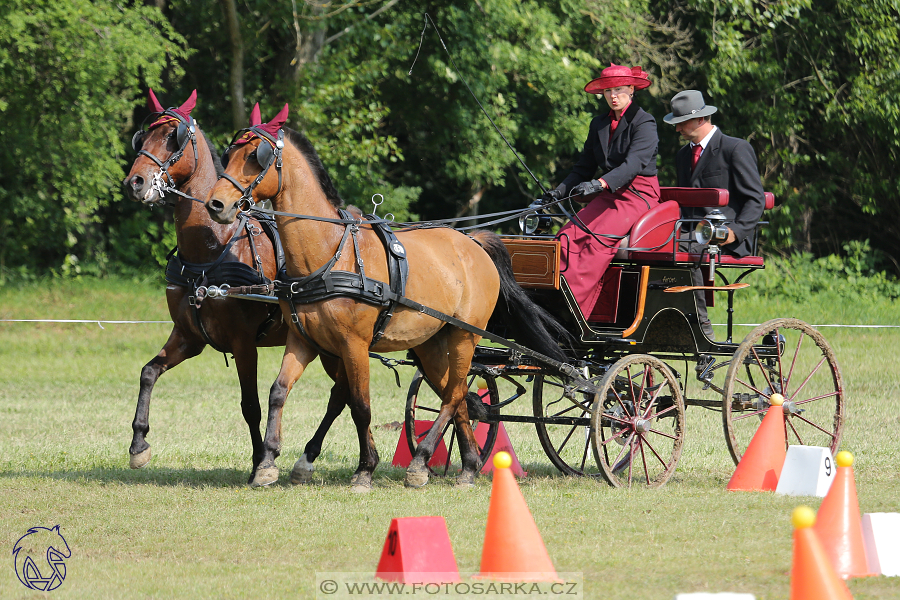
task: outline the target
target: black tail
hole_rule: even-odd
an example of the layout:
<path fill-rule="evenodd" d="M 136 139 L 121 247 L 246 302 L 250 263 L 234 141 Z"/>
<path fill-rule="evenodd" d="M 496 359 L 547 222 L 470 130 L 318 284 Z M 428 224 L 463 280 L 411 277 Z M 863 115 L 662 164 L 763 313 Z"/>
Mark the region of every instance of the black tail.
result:
<path fill-rule="evenodd" d="M 535 303 L 515 280 L 510 256 L 500 237 L 492 232 L 478 231 L 471 236 L 483 247 L 494 263 L 500 276 L 500 294 L 494 314 L 502 319 L 512 333 L 512 337 L 523 346 L 562 362 L 569 361 L 559 344 L 570 347 L 574 344 L 570 333 L 546 310 Z"/>

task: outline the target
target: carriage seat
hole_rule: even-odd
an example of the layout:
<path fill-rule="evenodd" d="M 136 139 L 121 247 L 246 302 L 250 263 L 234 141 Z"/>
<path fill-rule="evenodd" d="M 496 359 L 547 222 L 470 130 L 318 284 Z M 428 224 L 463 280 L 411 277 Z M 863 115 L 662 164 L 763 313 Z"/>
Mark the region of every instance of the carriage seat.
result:
<path fill-rule="evenodd" d="M 641 216 L 632 228 L 629 236 L 620 241 L 616 259 L 637 261 L 696 262 L 702 258 L 702 254 L 676 251 L 677 223 L 681 216 L 681 207 L 723 207 L 728 205 L 728 190 L 713 188 L 691 188 L 661 187 L 660 204 Z M 764 259 L 758 256 L 736 257 L 721 253 L 717 262 L 724 266 L 764 266 Z M 765 192 L 765 211 L 774 207 L 774 194 Z"/>

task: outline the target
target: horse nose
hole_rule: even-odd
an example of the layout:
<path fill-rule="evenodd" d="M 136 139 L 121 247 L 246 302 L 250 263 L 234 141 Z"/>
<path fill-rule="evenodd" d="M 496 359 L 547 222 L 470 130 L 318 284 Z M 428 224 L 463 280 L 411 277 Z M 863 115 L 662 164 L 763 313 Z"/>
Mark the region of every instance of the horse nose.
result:
<path fill-rule="evenodd" d="M 126 192 L 130 192 L 136 197 L 138 197 L 144 186 L 144 179 L 139 175 L 135 175 L 130 178 L 128 178 L 123 182 L 123 186 Z"/>
<path fill-rule="evenodd" d="M 216 198 L 213 198 L 208 201 L 207 206 L 208 209 L 211 213 L 220 214 L 224 211 L 225 205 L 222 201 Z"/>

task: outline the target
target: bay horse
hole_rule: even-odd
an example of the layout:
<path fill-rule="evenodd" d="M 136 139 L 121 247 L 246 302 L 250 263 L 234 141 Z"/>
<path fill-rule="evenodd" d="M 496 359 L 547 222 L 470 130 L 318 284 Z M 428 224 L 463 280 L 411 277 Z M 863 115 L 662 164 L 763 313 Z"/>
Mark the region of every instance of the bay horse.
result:
<path fill-rule="evenodd" d="M 152 390 L 157 380 L 164 372 L 201 353 L 207 345 L 233 355 L 241 387 L 241 411 L 250 431 L 252 447 L 252 477 L 264 454 L 260 431 L 261 411 L 257 388 L 257 347 L 284 346 L 287 336 L 287 328 L 276 305 L 229 298 L 203 301 L 197 290 L 206 281 L 214 281 L 217 273 L 226 279 L 238 273 L 251 278 L 257 274 L 274 281 L 276 276 L 276 249 L 257 218 L 252 217 L 226 225 L 213 221 L 203 204 L 223 169 L 218 155 L 190 114 L 196 104 L 196 89 L 181 107 L 164 110 L 151 89 L 149 101 L 155 120 L 146 132 L 143 128 L 136 133 L 132 145 L 140 152 L 123 182 L 124 192 L 131 199 L 148 205 L 173 204 L 178 254 L 171 258 L 167 274 L 166 300 L 173 327 L 163 348 L 141 371 L 139 396 L 132 428 L 133 438 L 129 451 L 131 468 L 142 468 L 151 460 L 151 450 L 146 438 L 149 431 L 149 409 Z M 174 264 L 188 269 L 173 269 Z M 204 267 L 213 267 L 204 273 Z"/>
<path fill-rule="evenodd" d="M 440 394 L 442 406 L 428 435 L 420 443 L 405 476 L 405 485 L 416 488 L 428 483 L 427 463 L 445 426 L 452 418 L 456 423 L 462 466 L 457 485 L 471 486 L 481 465 L 464 398 L 472 358 L 480 336 L 416 310 L 397 305 L 383 333 L 374 344 L 376 324 L 385 308 L 357 298 L 332 294 L 327 298 L 297 304 L 281 295 L 281 307 L 291 326 L 279 375 L 270 390 L 263 458 L 251 485 L 267 485 L 277 481 L 279 472 L 275 462 L 281 451 L 281 417 L 288 393 L 317 354 L 339 360 L 335 387 L 343 390 L 357 430 L 360 449 L 359 465 L 350 482 L 356 492 L 372 488 L 372 473 L 379 460 L 370 429 L 369 351 L 388 352 L 412 349 L 426 376 Z M 343 203 L 311 143 L 301 134 L 285 127 L 288 105 L 269 123 L 238 132 L 225 156 L 226 172 L 214 187 L 206 204 L 212 218 L 221 223 L 232 223 L 246 206 L 269 199 L 277 211 L 299 214 L 301 218 L 276 214 L 286 256 L 286 282 L 292 291 L 327 266 L 331 273 L 360 276 L 360 286 L 367 275 L 374 284 L 391 282 L 387 250 L 372 225 L 341 210 Z M 560 361 L 566 358 L 549 331 L 562 328 L 530 300 L 514 280 L 505 248 L 497 236 L 484 231 L 473 238 L 451 228 L 406 228 L 395 233 L 402 247 L 391 252 L 403 254 L 409 262 L 404 297 L 481 329 L 487 326 L 498 300 L 510 329 L 521 334 L 531 347 Z M 310 470 L 315 457 L 304 453 L 293 467 L 292 482 Z M 320 430 L 334 418 L 339 402 L 334 397 Z M 355 241 L 347 244 L 349 232 Z"/>

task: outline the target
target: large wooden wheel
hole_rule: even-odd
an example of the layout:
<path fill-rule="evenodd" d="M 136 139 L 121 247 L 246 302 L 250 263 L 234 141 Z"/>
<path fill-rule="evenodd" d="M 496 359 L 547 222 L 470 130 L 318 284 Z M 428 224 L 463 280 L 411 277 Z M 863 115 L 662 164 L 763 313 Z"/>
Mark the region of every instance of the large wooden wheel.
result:
<path fill-rule="evenodd" d="M 592 431 L 591 439 L 594 456 L 602 476 L 613 487 L 627 487 L 638 486 L 657 487 L 663 485 L 674 473 L 683 447 L 685 423 L 683 394 L 678 382 L 668 366 L 659 359 L 649 355 L 632 355 L 621 359 L 610 368 L 599 384 L 600 389 L 591 414 Z"/>
<path fill-rule="evenodd" d="M 405 415 L 405 428 L 407 441 L 411 454 L 414 456 L 419 443 L 427 434 L 428 430 L 416 433 L 415 420 L 434 421 L 441 407 L 441 400 L 421 371 L 417 369 L 408 392 Z M 455 460 L 457 467 L 462 466 L 458 451 L 454 455 L 454 449 L 458 441 L 456 424 L 452 421 L 444 429 L 441 436 L 447 450 L 447 459 L 440 465 L 429 465 L 429 470 L 435 475 L 446 475 Z M 487 384 L 487 395 L 479 398 L 475 375 L 470 375 L 468 379 L 469 385 L 467 404 L 478 402 L 489 405 L 499 404 L 499 394 L 495 378 L 485 373 L 483 377 Z M 496 441 L 499 428 L 499 423 L 489 423 L 484 443 L 479 445 L 479 460 L 482 465 L 489 456 Z M 469 413 L 471 427 L 474 431 L 480 421 L 470 408 Z"/>
<path fill-rule="evenodd" d="M 557 378 L 541 374 L 536 376 L 533 386 L 533 414 L 538 420 L 535 425 L 539 440 L 548 458 L 562 473 L 572 476 L 599 476 L 599 470 L 595 462 L 590 459 L 590 426 L 591 412 L 594 402 L 593 395 L 574 391 Z M 597 376 L 589 380 L 596 385 L 601 376 Z"/>
<path fill-rule="evenodd" d="M 784 396 L 785 432 L 788 445 L 795 444 L 829 447 L 834 454 L 837 450 L 842 432 L 845 414 L 844 392 L 840 370 L 833 351 L 820 333 L 799 319 L 784 318 L 771 320 L 757 327 L 746 336 L 734 354 L 727 372 L 724 387 L 722 416 L 726 440 L 734 462 L 738 463 L 770 405 L 769 397 L 776 392 Z"/>

